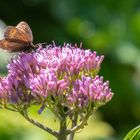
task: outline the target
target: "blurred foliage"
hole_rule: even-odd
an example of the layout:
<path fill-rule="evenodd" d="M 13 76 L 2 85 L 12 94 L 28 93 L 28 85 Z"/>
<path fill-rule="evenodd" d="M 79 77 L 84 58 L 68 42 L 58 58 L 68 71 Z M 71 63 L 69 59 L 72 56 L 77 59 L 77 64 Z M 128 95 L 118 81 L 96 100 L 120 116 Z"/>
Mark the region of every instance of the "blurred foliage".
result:
<path fill-rule="evenodd" d="M 58 0 L 60 1 L 52 0 L 0 0 L 0 20 L 4 22 L 0 22 L 0 33 L 2 33 L 4 27 L 4 23 L 7 25 L 15 25 L 19 22 L 23 20 L 27 21 L 31 27 L 34 37 L 34 43 L 44 42 L 51 43 L 53 39 L 59 46 L 65 42 L 74 44 L 76 43 L 78 44 L 83 43 L 83 47 L 95 50 L 100 54 L 105 54 L 105 59 L 101 67 L 100 75 L 104 76 L 105 80 L 109 80 L 113 92 L 115 93 L 112 101 L 105 106 L 100 109 L 102 113 L 103 118 L 102 119 L 107 122 L 112 126 L 115 131 L 114 136 L 113 134 L 112 139 L 119 139 L 124 137 L 127 132 L 135 126 L 139 124 L 140 120 L 140 110 L 139 112 L 140 104 L 140 38 L 140 0 L 119 0 L 115 1 L 111 0 L 103 0 L 105 1 L 97 0 Z M 0 53 L 0 72 L 5 74 L 6 70 L 6 64 L 11 54 L 7 54 L 2 51 Z M 4 131 L 5 130 L 0 122 L 0 128 L 1 126 L 0 137 L 3 133 L 4 138 L 12 136 Z M 20 130 L 15 134 L 21 136 Z M 1 123 L 4 120 L 0 120 Z M 14 125 L 13 128 L 16 129 Z M 7 128 L 8 132 L 10 130 Z M 18 123 L 16 127 L 18 127 Z"/>

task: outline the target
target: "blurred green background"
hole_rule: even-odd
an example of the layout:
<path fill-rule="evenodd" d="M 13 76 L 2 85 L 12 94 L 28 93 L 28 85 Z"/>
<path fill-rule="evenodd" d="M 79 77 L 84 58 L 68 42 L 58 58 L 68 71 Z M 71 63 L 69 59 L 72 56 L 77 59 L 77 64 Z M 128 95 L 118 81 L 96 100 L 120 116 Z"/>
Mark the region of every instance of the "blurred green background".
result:
<path fill-rule="evenodd" d="M 52 43 L 53 39 L 57 45 L 61 45 L 65 42 L 67 43 L 78 44 L 83 43 L 83 48 L 87 48 L 97 51 L 99 55 L 104 53 L 105 57 L 99 75 L 104 76 L 104 79 L 110 81 L 110 86 L 114 94 L 113 100 L 100 109 L 89 121 L 89 126 L 76 135 L 77 140 L 83 139 L 86 140 L 118 140 L 122 139 L 128 131 L 140 123 L 140 49 L 140 1 L 138 0 L 95 0 L 14 0 L 0 0 L 0 39 L 3 35 L 4 29 L 7 25 L 14 25 L 23 20 L 29 24 L 33 32 L 34 38 L 34 44 L 43 42 Z M 54 138 L 32 125 L 22 118 L 19 114 L 1 109 L 0 112 L 0 140 L 23 140 L 56 140 Z M 0 71 L 1 75 L 6 74 L 7 70 L 6 65 L 12 55 L 0 49 Z M 49 113 L 45 113 L 45 118 L 47 115 L 48 122 L 55 126 L 55 122 Z M 33 115 L 37 115 L 37 113 Z"/>

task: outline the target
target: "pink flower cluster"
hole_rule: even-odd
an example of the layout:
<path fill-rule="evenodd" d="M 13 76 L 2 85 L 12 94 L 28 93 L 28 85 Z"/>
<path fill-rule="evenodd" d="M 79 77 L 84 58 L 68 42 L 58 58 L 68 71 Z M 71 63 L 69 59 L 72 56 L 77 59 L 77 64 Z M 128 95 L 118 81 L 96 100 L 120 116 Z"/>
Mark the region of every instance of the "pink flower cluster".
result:
<path fill-rule="evenodd" d="M 96 52 L 92 52 L 89 50 L 84 50 L 68 44 L 62 47 L 58 47 L 53 45 L 48 45 L 47 48 L 40 48 L 35 51 L 30 53 L 26 53 L 22 52 L 16 57 L 12 58 L 8 66 L 8 73 L 7 77 L 1 78 L 0 81 L 0 104 L 27 104 L 37 103 L 41 105 L 45 104 L 47 106 L 51 105 L 56 106 L 59 104 L 64 106 L 82 109 L 83 108 L 87 108 L 92 105 L 94 107 L 103 105 L 111 100 L 113 94 L 109 86 L 109 82 L 103 82 L 103 78 L 98 76 L 97 75 L 99 71 L 101 64 L 103 60 L 103 56 L 97 56 Z"/>
<path fill-rule="evenodd" d="M 73 87 L 71 94 L 68 95 L 68 98 L 71 104 L 72 103 L 77 104 L 78 107 L 82 108 L 87 106 L 87 105 L 91 106 L 93 102 L 96 107 L 97 107 L 102 105 L 111 100 L 113 94 L 111 93 L 111 89 L 109 89 L 109 83 L 108 81 L 103 83 L 103 77 L 96 76 L 93 80 L 91 77 L 82 76 L 82 78 L 74 82 Z"/>

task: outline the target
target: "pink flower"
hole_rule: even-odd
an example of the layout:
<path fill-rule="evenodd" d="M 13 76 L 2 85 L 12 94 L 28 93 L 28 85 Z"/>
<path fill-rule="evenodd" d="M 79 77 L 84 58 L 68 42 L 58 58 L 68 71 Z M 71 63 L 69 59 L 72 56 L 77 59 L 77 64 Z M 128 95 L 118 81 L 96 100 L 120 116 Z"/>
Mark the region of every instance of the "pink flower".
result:
<path fill-rule="evenodd" d="M 71 104 L 82 107 L 86 107 L 92 104 L 94 104 L 94 108 L 97 104 L 99 106 L 103 105 L 109 101 L 110 101 L 113 95 L 113 94 L 109 88 L 109 82 L 103 82 L 103 78 L 98 76 L 97 76 L 93 79 L 90 77 L 82 76 L 82 78 L 74 82 L 73 87 L 71 94 L 68 95 L 68 100 L 70 103 Z"/>

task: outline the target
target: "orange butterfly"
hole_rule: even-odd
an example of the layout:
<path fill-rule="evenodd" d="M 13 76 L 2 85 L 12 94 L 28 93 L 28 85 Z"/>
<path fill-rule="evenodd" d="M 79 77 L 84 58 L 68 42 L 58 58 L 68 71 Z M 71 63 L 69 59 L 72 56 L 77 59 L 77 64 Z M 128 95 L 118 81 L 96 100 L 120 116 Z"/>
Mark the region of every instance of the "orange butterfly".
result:
<path fill-rule="evenodd" d="M 32 44 L 33 40 L 33 37 L 32 32 L 29 26 L 26 22 L 23 21 L 19 23 L 16 27 L 12 26 L 9 26 L 7 27 L 5 32 L 4 33 L 4 39 L 2 40 L 0 40 L 0 48 L 4 49 L 10 52 L 15 52 L 23 50 L 29 50 L 29 49 L 34 47 L 33 42 Z"/>

